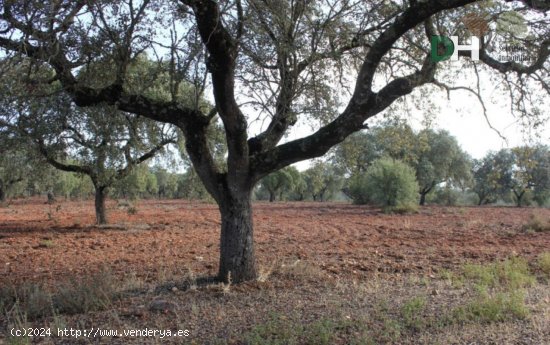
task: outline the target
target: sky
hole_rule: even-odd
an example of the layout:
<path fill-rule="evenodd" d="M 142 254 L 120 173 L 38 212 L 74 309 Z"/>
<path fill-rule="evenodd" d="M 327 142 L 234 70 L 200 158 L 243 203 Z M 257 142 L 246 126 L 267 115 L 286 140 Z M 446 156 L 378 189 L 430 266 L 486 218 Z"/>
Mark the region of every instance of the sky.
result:
<path fill-rule="evenodd" d="M 437 127 L 445 129 L 455 136 L 463 148 L 467 152 L 474 158 L 482 158 L 487 152 L 528 144 L 530 140 L 550 145 L 550 128 L 548 124 L 539 130 L 538 136 L 534 133 L 529 133 L 511 114 L 507 105 L 486 103 L 488 119 L 490 123 L 506 140 L 500 137 L 498 133 L 490 127 L 483 115 L 482 107 L 474 97 L 463 93 L 452 98 L 444 112 L 436 118 Z"/>
<path fill-rule="evenodd" d="M 539 143 L 550 145 L 550 122 L 538 129 L 538 136 L 534 132 L 529 133 L 510 112 L 508 98 L 490 97 L 484 100 L 487 111 L 487 115 L 490 125 L 484 117 L 482 107 L 476 97 L 466 91 L 458 90 L 451 93 L 449 100 L 445 92 L 440 92 L 435 103 L 440 110 L 438 115 L 433 119 L 432 128 L 446 130 L 454 136 L 465 151 L 473 158 L 478 159 L 484 157 L 488 152 L 528 144 Z M 311 127 L 302 123 L 296 125 L 282 142 L 294 140 L 312 133 Z M 404 118 L 416 131 L 423 128 L 424 115 L 421 109 L 416 109 Z M 309 168 L 310 162 L 305 161 L 294 164 L 300 171 Z M 484 89 L 482 93 L 492 97 L 492 89 Z M 373 120 L 379 119 L 381 114 L 378 114 Z M 550 118 L 550 113 L 545 114 Z M 546 97 L 548 104 L 550 99 Z M 550 106 L 546 108 L 550 112 Z M 369 120 L 369 124 L 374 123 Z M 499 132 L 504 138 L 500 137 Z"/>
<path fill-rule="evenodd" d="M 499 91 L 488 73 L 479 68 L 480 93 L 485 105 L 487 118 L 485 118 L 482 105 L 476 96 L 471 92 L 464 90 L 451 91 L 449 98 L 446 91 L 437 87 L 432 87 L 429 102 L 420 102 L 423 107 L 417 108 L 413 105 L 407 115 L 402 116 L 416 131 L 425 128 L 425 114 L 431 101 L 436 110 L 432 112 L 436 114 L 430 125 L 432 129 L 444 129 L 454 136 L 462 147 L 472 158 L 479 159 L 485 156 L 488 152 L 525 145 L 543 144 L 550 145 L 550 121 L 545 122 L 536 131 L 522 124 L 520 120 L 512 115 L 510 108 L 510 96 Z M 469 73 L 465 68 L 461 70 L 460 61 L 445 61 L 448 67 L 464 71 L 458 75 L 451 86 L 464 86 L 475 87 L 477 80 L 473 72 Z M 312 133 L 312 129 L 307 125 L 299 125 L 292 129 L 290 134 L 284 141 L 294 140 Z M 541 90 L 542 102 L 539 106 L 544 110 L 542 116 L 550 120 L 550 97 Z M 309 168 L 309 162 L 300 162 L 295 165 L 298 169 L 303 170 Z M 367 122 L 371 127 L 383 114 L 379 114 Z M 410 95 L 406 96 L 410 104 L 411 97 L 418 97 L 419 93 L 415 91 Z"/>

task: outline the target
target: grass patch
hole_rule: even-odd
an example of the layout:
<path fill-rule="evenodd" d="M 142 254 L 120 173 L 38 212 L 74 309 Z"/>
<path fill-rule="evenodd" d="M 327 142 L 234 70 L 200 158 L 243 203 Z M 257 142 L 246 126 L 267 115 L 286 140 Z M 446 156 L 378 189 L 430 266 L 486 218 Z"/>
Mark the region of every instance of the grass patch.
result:
<path fill-rule="evenodd" d="M 398 321 L 396 317 L 392 316 L 389 312 L 390 308 L 387 301 L 383 300 L 374 308 L 371 318 L 370 329 L 368 330 L 368 334 L 373 344 L 384 343 L 392 343 L 401 338 L 403 326 L 402 323 Z"/>
<path fill-rule="evenodd" d="M 465 282 L 464 277 L 464 276 L 447 269 L 441 269 L 438 274 L 441 279 L 447 281 L 451 284 L 452 287 L 457 288 L 461 288 L 463 287 Z"/>
<path fill-rule="evenodd" d="M 92 311 L 103 310 L 109 307 L 118 296 L 118 288 L 116 280 L 109 272 L 102 272 L 79 280 L 75 279 L 62 283 L 50 289 L 40 284 L 25 284 L 17 286 L 3 287 L 0 291 L 0 312 L 10 319 L 15 319 L 17 315 L 24 315 L 25 319 L 32 320 L 50 316 L 54 316 L 58 313 L 71 314 L 87 313 Z"/>
<path fill-rule="evenodd" d="M 465 265 L 463 269 L 463 274 L 464 278 L 477 284 L 478 286 L 499 289 L 515 290 L 520 288 L 532 286 L 536 281 L 534 276 L 530 273 L 527 261 L 523 258 L 513 257 L 502 262 L 498 262 L 484 265 L 474 264 Z"/>
<path fill-rule="evenodd" d="M 38 247 L 43 248 L 51 248 L 55 246 L 54 241 L 49 239 L 45 239 L 40 241 Z"/>
<path fill-rule="evenodd" d="M 527 223 L 523 225 L 523 230 L 526 231 L 542 232 L 546 232 L 550 231 L 550 218 L 543 215 L 542 213 L 538 212 L 533 212 L 530 216 L 530 217 Z"/>
<path fill-rule="evenodd" d="M 75 279 L 59 286 L 56 293 L 53 297 L 53 304 L 57 312 L 65 314 L 77 314 L 106 309 L 118 295 L 118 289 L 116 279 L 108 272 L 104 271 L 92 276 L 77 280 Z"/>
<path fill-rule="evenodd" d="M 5 286 L 0 291 L 0 311 L 8 316 L 19 317 L 23 315 L 25 319 L 34 319 L 50 315 L 52 311 L 52 301 L 50 292 L 41 285 L 27 283 L 16 287 L 12 286 Z"/>
<path fill-rule="evenodd" d="M 405 327 L 415 330 L 419 330 L 423 329 L 426 325 L 426 320 L 423 314 L 426 307 L 426 299 L 423 297 L 414 297 L 408 301 L 402 306 L 401 310 L 401 314 L 404 320 Z"/>
<path fill-rule="evenodd" d="M 470 301 L 461 306 L 454 308 L 444 323 L 484 323 L 501 322 L 509 320 L 526 318 L 530 313 L 525 303 L 525 293 L 522 289 L 533 286 L 536 282 L 536 278 L 529 270 L 527 261 L 522 258 L 514 257 L 501 262 L 497 262 L 483 265 L 475 264 L 464 265 L 462 275 L 465 282 L 473 283 L 477 295 Z"/>
<path fill-rule="evenodd" d="M 410 203 L 412 204 L 405 204 L 394 206 L 387 206 L 382 209 L 384 213 L 389 214 L 414 214 L 418 213 L 418 205 L 414 204 Z"/>
<path fill-rule="evenodd" d="M 296 344 L 327 345 L 332 344 L 336 332 L 337 324 L 331 320 L 325 319 L 320 320 L 304 325 L 297 320 L 293 320 L 281 315 L 274 314 L 269 321 L 259 325 L 254 326 L 244 337 L 246 345 L 292 345 Z"/>
<path fill-rule="evenodd" d="M 546 253 L 541 253 L 538 258 L 538 266 L 543 273 L 548 277 L 546 278 L 550 278 L 550 252 L 544 252 Z"/>
<path fill-rule="evenodd" d="M 529 311 L 524 301 L 525 297 L 522 291 L 518 290 L 510 292 L 501 292 L 492 296 L 487 293 L 481 293 L 477 298 L 463 306 L 455 308 L 452 313 L 452 323 L 463 323 L 467 322 L 484 323 L 499 322 L 516 319 L 523 319 L 528 316 Z"/>

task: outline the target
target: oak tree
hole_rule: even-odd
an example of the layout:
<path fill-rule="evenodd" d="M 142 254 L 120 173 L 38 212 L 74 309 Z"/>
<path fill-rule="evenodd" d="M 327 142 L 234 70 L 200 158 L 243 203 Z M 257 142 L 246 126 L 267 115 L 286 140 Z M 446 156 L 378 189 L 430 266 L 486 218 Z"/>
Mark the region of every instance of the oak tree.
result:
<path fill-rule="evenodd" d="M 318 1 L 252 0 L 122 0 L 73 1 L 3 0 L 0 12 L 0 46 L 8 56 L 24 55 L 53 69 L 55 78 L 76 105 L 83 107 L 106 103 L 120 110 L 177 126 L 184 135 L 187 152 L 200 179 L 220 207 L 221 225 L 219 278 L 236 282 L 255 279 L 256 269 L 251 204 L 251 194 L 255 184 L 264 176 L 299 161 L 319 157 L 351 134 L 364 128 L 366 120 L 400 104 L 399 100 L 419 89 L 433 91 L 442 88 L 451 93 L 463 80 L 456 73 L 477 77 L 482 72 L 501 82 L 496 84 L 513 97 L 512 107 L 519 114 L 536 114 L 537 95 L 548 95 L 549 18 L 543 16 L 549 5 L 540 1 L 492 1 L 460 0 L 391 1 L 327 0 Z M 528 35 L 519 36 L 511 29 L 501 38 L 482 39 L 479 61 L 473 61 L 467 52 L 461 51 L 461 62 L 435 62 L 430 53 L 430 40 L 434 35 L 469 34 L 461 18 L 473 11 L 487 13 L 487 21 L 496 21 L 504 13 L 515 11 L 525 19 Z M 164 81 L 171 92 L 168 99 L 158 99 L 126 85 L 129 64 L 142 52 L 169 63 L 159 65 L 169 77 Z M 486 49 L 488 43 L 503 42 L 511 36 L 533 53 L 531 62 L 501 61 L 496 54 Z M 228 152 L 224 167 L 216 166 L 207 141 L 207 129 L 215 118 L 222 120 Z M 178 84 L 184 80 L 194 83 L 197 99 L 205 92 L 211 93 L 215 104 L 214 111 L 205 111 L 196 104 L 178 101 Z M 115 73 L 105 73 L 102 84 L 92 84 L 77 78 L 77 73 L 99 60 L 110 62 Z M 299 121 L 312 123 L 314 133 L 295 140 L 283 141 L 284 136 Z M 469 86 L 479 96 L 478 88 Z"/>

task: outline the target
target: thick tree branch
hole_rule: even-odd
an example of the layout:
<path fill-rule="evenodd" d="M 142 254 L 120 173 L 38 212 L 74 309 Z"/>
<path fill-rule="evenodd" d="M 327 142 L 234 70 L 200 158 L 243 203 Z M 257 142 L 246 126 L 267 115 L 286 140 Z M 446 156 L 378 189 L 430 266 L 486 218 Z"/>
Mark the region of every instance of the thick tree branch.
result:
<path fill-rule="evenodd" d="M 278 57 L 278 68 L 280 72 L 280 89 L 277 99 L 275 109 L 275 114 L 272 118 L 266 130 L 254 138 L 249 139 L 249 145 L 254 151 L 250 153 L 252 155 L 259 151 L 270 149 L 274 147 L 282 138 L 287 130 L 296 123 L 297 119 L 291 110 L 292 104 L 295 98 L 296 88 L 300 74 L 306 70 L 306 68 L 319 61 L 326 59 L 340 58 L 343 54 L 359 47 L 370 47 L 370 45 L 364 41 L 364 37 L 370 33 L 382 29 L 396 15 L 392 15 L 377 25 L 358 32 L 346 43 L 335 48 L 331 43 L 331 49 L 323 52 L 318 52 L 315 48 L 310 55 L 300 61 L 295 61 L 292 65 L 287 62 L 287 46 L 295 46 L 294 35 L 294 28 L 297 24 L 298 19 L 302 16 L 304 9 L 303 5 L 299 2 L 302 6 L 297 6 L 292 12 L 291 24 L 289 30 L 284 39 L 289 41 L 282 45 L 283 47 L 277 49 Z M 261 22 L 276 45 L 279 46 L 279 40 L 277 40 L 273 32 L 259 13 Z M 318 30 L 323 30 L 324 23 Z M 327 18 L 327 22 L 331 21 Z"/>
<path fill-rule="evenodd" d="M 52 156 L 50 151 L 47 148 L 43 140 L 38 139 L 34 140 L 38 147 L 38 149 L 41 154 L 46 160 L 48 163 L 57 169 L 64 171 L 69 172 L 79 173 L 87 175 L 91 177 L 94 175 L 93 168 L 89 166 L 79 166 L 79 165 L 63 163 L 57 160 Z"/>
<path fill-rule="evenodd" d="M 125 152 L 125 155 L 127 163 L 125 167 L 121 169 L 117 170 L 115 178 L 117 180 L 126 177 L 131 171 L 134 167 L 140 164 L 153 157 L 168 144 L 176 144 L 176 141 L 173 139 L 164 139 L 159 143 L 152 148 L 150 150 L 139 157 L 133 159 L 127 149 Z"/>
<path fill-rule="evenodd" d="M 130 94 L 122 90 L 122 86 L 113 85 L 100 89 L 75 86 L 68 91 L 71 94 L 76 105 L 84 107 L 88 106 L 92 106 L 103 102 L 112 105 L 116 105 L 118 109 L 146 117 L 157 121 L 174 124 L 182 129 L 190 125 L 195 126 L 200 125 L 207 126 L 209 121 L 208 117 L 203 114 L 199 110 L 187 107 L 178 102 L 168 102 L 155 100 L 141 95 Z"/>
<path fill-rule="evenodd" d="M 377 114 L 386 108 L 398 98 L 411 92 L 416 87 L 433 80 L 435 65 L 427 55 L 421 70 L 407 76 L 395 79 L 375 94 L 371 89 L 374 75 L 382 58 L 392 47 L 395 42 L 409 30 L 442 10 L 463 6 L 475 0 L 438 0 L 419 3 L 407 9 L 382 33 L 369 50 L 359 73 L 354 93 L 344 112 L 333 121 L 313 134 L 303 138 L 286 143 L 266 152 L 261 153 L 255 156 L 252 166 L 255 178 L 261 178 L 270 172 L 299 161 L 318 157 L 324 154 L 333 146 L 344 140 L 347 136 L 361 128 L 365 120 Z"/>
<path fill-rule="evenodd" d="M 192 7 L 195 16 L 201 38 L 210 55 L 207 62 L 207 66 L 212 76 L 213 92 L 218 112 L 225 128 L 228 151 L 228 177 L 234 184 L 243 186 L 250 183 L 248 176 L 249 161 L 247 139 L 247 129 L 248 125 L 245 117 L 241 112 L 235 99 L 235 61 L 237 57 L 237 43 L 222 24 L 218 2 L 211 0 L 180 0 L 185 4 Z M 200 161 L 201 157 L 192 157 L 192 150 L 190 154 L 192 160 Z M 195 143 L 187 143 L 188 151 L 190 147 Z M 199 143 L 203 143 L 203 139 L 196 139 Z"/>

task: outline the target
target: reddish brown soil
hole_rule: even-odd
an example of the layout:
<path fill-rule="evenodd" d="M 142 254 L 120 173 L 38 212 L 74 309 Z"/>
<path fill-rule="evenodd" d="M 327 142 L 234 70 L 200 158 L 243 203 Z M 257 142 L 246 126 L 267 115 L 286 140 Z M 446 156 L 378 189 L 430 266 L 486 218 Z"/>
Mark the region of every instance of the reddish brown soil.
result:
<path fill-rule="evenodd" d="M 320 266 L 333 275 L 365 275 L 376 271 L 399 272 L 418 271 L 428 275 L 441 268 L 453 268 L 465 261 L 484 261 L 516 254 L 527 257 L 533 257 L 544 251 L 550 251 L 550 233 L 525 232 L 522 228 L 533 212 L 550 218 L 550 210 L 508 207 L 425 207 L 415 215 L 386 215 L 370 207 L 331 203 L 258 203 L 253 206 L 257 255 L 261 268 L 282 260 L 303 259 Z M 109 202 L 109 217 L 114 226 L 102 228 L 93 226 L 94 217 L 92 202 L 64 202 L 50 206 L 40 200 L 14 201 L 9 207 L 0 208 L 0 283 L 46 280 L 50 282 L 72 276 L 91 273 L 106 266 L 120 274 L 135 274 L 153 281 L 166 272 L 178 273 L 190 270 L 199 275 L 215 274 L 217 266 L 220 219 L 217 206 L 176 200 L 164 201 L 152 200 L 137 203 L 137 214 L 131 215 L 114 201 Z"/>

